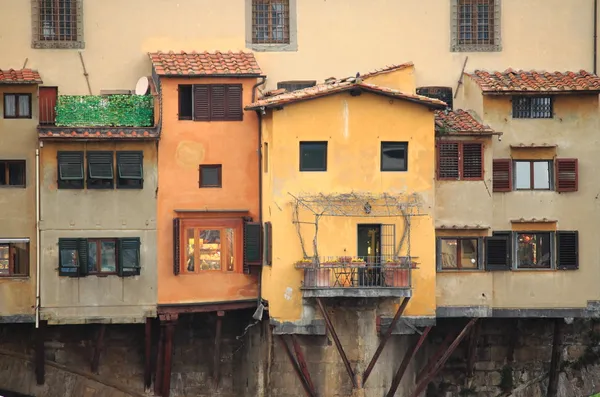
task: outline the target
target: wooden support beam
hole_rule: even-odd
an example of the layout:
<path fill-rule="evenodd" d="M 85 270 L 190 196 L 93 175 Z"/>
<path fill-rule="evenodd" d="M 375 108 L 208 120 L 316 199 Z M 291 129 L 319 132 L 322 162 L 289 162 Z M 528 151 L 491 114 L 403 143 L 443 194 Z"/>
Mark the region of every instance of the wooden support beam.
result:
<path fill-rule="evenodd" d="M 304 355 L 298 342 L 295 335 L 293 333 L 291 336 L 292 343 L 298 364 L 301 371 L 308 385 L 315 395 L 316 394 L 314 385 L 310 376 Z"/>
<path fill-rule="evenodd" d="M 222 322 L 222 318 L 226 313 L 223 311 L 217 311 L 217 318 L 216 325 L 214 353 L 213 374 L 214 388 L 217 389 L 218 387 L 220 373 L 221 359 L 220 350 L 221 338 Z"/>
<path fill-rule="evenodd" d="M 514 360 L 514 351 L 518 340 L 519 332 L 518 333 L 519 325 L 519 319 L 517 318 L 512 320 L 512 324 L 511 329 L 509 333 L 509 337 L 507 351 L 507 362 L 512 363 Z"/>
<path fill-rule="evenodd" d="M 285 340 L 283 335 L 278 335 L 282 346 L 291 363 L 293 368 L 301 382 L 304 389 L 308 397 L 316 397 L 316 392 L 311 386 L 308 381 L 305 377 L 298 363 L 294 357 L 291 350 Z"/>
<path fill-rule="evenodd" d="M 381 339 L 377 349 L 369 363 L 363 375 L 363 381 L 362 379 L 363 386 L 365 385 L 369 376 L 375 365 L 387 342 L 391 336 L 397 322 L 401 316 L 405 309 L 411 297 L 406 297 L 399 306 L 394 316 L 390 325 Z"/>
<path fill-rule="evenodd" d="M 416 379 L 416 383 L 418 383 L 429 373 L 431 369 L 444 353 L 448 348 L 455 334 L 449 332 L 438 349 L 434 354 L 428 361 L 426 365 L 417 375 Z"/>
<path fill-rule="evenodd" d="M 468 348 L 466 353 L 467 373 L 467 377 L 472 377 L 474 374 L 474 367 L 475 361 L 477 354 L 477 345 L 480 334 L 482 321 L 479 321 L 471 330 L 469 339 L 469 343 Z"/>
<path fill-rule="evenodd" d="M 145 327 L 145 352 L 144 381 L 144 385 L 146 390 L 150 388 L 152 380 L 152 363 L 151 365 L 152 359 L 152 318 L 146 318 Z"/>
<path fill-rule="evenodd" d="M 430 332 L 432 327 L 428 326 L 420 336 L 416 343 L 412 347 L 412 348 L 406 351 L 404 358 L 394 377 L 388 393 L 385 397 L 392 397 L 394 396 L 401 381 L 405 373 L 408 366 L 421 347 Z"/>
<path fill-rule="evenodd" d="M 158 340 L 157 357 L 155 370 L 154 389 L 154 393 L 159 396 L 161 395 L 162 389 L 163 374 L 164 360 L 164 353 L 165 329 L 165 325 L 163 322 L 159 322 L 158 333 Z"/>
<path fill-rule="evenodd" d="M 43 385 L 45 382 L 45 346 L 44 346 L 46 335 L 47 321 L 39 321 L 39 326 L 35 332 L 35 367 L 36 381 L 38 385 Z"/>
<path fill-rule="evenodd" d="M 411 396 L 414 397 L 418 397 L 425 389 L 432 378 L 436 376 L 439 371 L 444 365 L 448 359 L 453 353 L 472 327 L 477 322 L 478 318 L 472 318 L 463 329 L 457 336 L 448 349 L 437 362 L 433 367 L 429 373 L 418 383 L 414 391 Z"/>
<path fill-rule="evenodd" d="M 101 353 L 103 347 L 104 337 L 106 329 L 106 324 L 99 324 L 95 345 L 91 362 L 91 372 L 97 374 L 99 373 L 98 366 L 99 368 L 99 361 Z"/>
<path fill-rule="evenodd" d="M 323 305 L 321 298 L 316 298 L 317 304 L 324 318 L 326 323 L 326 327 L 329 332 L 334 340 L 337 349 L 343 361 L 348 374 L 351 379 L 352 384 L 355 389 L 358 387 L 354 372 L 351 367 L 350 363 L 338 337 L 330 318 Z"/>
<path fill-rule="evenodd" d="M 561 362 L 562 343 L 564 327 L 563 328 L 564 321 L 561 317 L 554 319 L 554 329 L 551 361 L 550 365 L 549 380 L 547 392 L 547 397 L 556 397 L 557 393 L 559 376 L 560 371 L 559 370 Z"/>
<path fill-rule="evenodd" d="M 164 354 L 163 378 L 162 383 L 162 397 L 169 397 L 170 395 L 171 372 L 172 368 L 173 339 L 175 328 L 176 320 L 167 322 L 165 329 Z"/>

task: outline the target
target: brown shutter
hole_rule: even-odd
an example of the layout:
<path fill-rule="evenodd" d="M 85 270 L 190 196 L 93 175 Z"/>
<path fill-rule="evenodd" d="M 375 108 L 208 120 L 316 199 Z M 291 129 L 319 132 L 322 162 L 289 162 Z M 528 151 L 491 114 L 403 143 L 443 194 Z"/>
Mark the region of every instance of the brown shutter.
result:
<path fill-rule="evenodd" d="M 574 192 L 578 190 L 578 159 L 555 159 L 556 177 L 556 191 L 561 192 Z"/>
<path fill-rule="evenodd" d="M 511 246 L 512 248 L 511 239 L 511 232 L 497 232 L 491 237 L 484 237 L 485 247 L 485 269 L 489 271 L 504 271 L 511 270 Z"/>
<path fill-rule="evenodd" d="M 438 180 L 457 180 L 459 177 L 459 143 L 453 142 L 438 142 Z"/>
<path fill-rule="evenodd" d="M 558 231 L 556 235 L 557 239 L 557 268 L 563 270 L 575 270 L 579 268 L 578 263 L 578 231 Z"/>
<path fill-rule="evenodd" d="M 227 120 L 238 121 L 243 120 L 242 99 L 242 85 L 228 85 L 227 88 Z"/>
<path fill-rule="evenodd" d="M 226 120 L 226 107 L 227 109 L 226 100 L 226 86 L 222 85 L 211 85 L 211 109 L 210 116 L 211 120 Z"/>
<path fill-rule="evenodd" d="M 180 253 L 180 218 L 174 218 L 173 221 L 173 271 L 176 276 L 180 273 L 180 258 L 181 260 Z"/>
<path fill-rule="evenodd" d="M 512 159 L 494 159 L 493 162 L 493 192 L 507 192 L 512 190 Z"/>
<path fill-rule="evenodd" d="M 480 143 L 463 143 L 462 157 L 463 167 L 462 179 L 478 180 L 483 178 L 483 145 Z"/>
<path fill-rule="evenodd" d="M 209 121 L 211 113 L 210 106 L 210 93 L 208 85 L 194 85 L 194 120 L 199 121 Z"/>

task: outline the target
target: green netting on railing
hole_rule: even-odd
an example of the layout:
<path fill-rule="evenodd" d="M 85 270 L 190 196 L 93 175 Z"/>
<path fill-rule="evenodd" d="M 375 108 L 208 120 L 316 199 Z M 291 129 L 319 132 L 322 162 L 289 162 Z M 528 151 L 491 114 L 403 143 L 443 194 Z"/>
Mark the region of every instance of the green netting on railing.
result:
<path fill-rule="evenodd" d="M 82 127 L 95 126 L 144 127 L 150 127 L 154 125 L 153 110 L 153 96 L 126 95 L 94 96 L 69 96 L 58 96 L 56 108 L 56 126 Z"/>

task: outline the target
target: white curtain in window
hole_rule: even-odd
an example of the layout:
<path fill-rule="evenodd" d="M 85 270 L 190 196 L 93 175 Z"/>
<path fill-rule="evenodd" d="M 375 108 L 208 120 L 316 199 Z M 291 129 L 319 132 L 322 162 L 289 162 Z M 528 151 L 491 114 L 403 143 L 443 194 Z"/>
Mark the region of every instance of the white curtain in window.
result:
<path fill-rule="evenodd" d="M 4 102 L 5 113 L 5 117 L 15 117 L 16 115 L 16 97 L 13 95 L 8 95 L 4 97 L 5 104 Z"/>
<path fill-rule="evenodd" d="M 25 116 L 29 116 L 30 114 L 29 96 L 25 95 L 21 95 L 20 97 L 19 95 L 19 115 L 23 117 Z"/>

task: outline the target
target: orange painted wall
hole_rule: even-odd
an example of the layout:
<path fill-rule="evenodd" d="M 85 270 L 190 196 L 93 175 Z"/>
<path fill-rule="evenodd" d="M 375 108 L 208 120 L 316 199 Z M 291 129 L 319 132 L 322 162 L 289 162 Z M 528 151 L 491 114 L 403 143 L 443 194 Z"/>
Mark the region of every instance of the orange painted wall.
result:
<path fill-rule="evenodd" d="M 161 82 L 162 88 L 162 128 L 159 150 L 158 170 L 159 178 L 157 221 L 158 245 L 158 304 L 199 303 L 254 299 L 258 296 L 257 277 L 241 273 L 242 265 L 240 256 L 236 260 L 236 268 L 240 269 L 239 273 L 229 273 L 218 271 L 202 271 L 197 274 L 173 274 L 173 218 L 178 217 L 209 217 L 213 220 L 219 214 L 183 213 L 174 210 L 235 210 L 248 209 L 249 213 L 235 215 L 240 217 L 246 214 L 258 222 L 258 120 L 255 112 L 244 111 L 243 121 L 198 122 L 178 120 L 178 84 L 243 84 L 243 107 L 251 103 L 253 86 L 258 80 L 249 78 L 197 78 L 193 79 L 163 78 Z M 222 164 L 222 188 L 199 188 L 199 164 Z M 242 235 L 239 233 L 236 244 L 242 244 Z M 222 214 L 223 218 L 231 217 L 231 214 Z"/>

